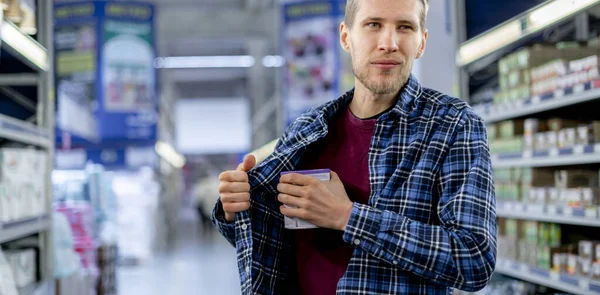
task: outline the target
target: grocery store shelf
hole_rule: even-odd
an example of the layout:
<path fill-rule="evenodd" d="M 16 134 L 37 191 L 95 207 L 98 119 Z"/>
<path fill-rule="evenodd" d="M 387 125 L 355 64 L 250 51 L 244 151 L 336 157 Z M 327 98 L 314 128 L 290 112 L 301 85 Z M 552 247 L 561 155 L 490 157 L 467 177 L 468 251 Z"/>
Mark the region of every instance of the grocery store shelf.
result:
<path fill-rule="evenodd" d="M 49 66 L 48 55 L 46 49 L 27 34 L 23 33 L 17 26 L 6 20 L 1 20 L 0 25 L 2 42 L 1 46 L 7 49 L 11 54 L 23 62 L 38 70 L 47 71 Z"/>
<path fill-rule="evenodd" d="M 498 259 L 496 266 L 496 273 L 512 277 L 540 285 L 570 293 L 583 295 L 600 294 L 600 282 L 596 282 L 570 275 L 560 273 L 553 273 L 548 270 L 526 265 L 521 263 L 511 261 L 503 259 Z"/>
<path fill-rule="evenodd" d="M 49 132 L 33 124 L 6 116 L 0 114 L 0 138 L 7 139 L 27 144 L 35 145 L 40 147 L 47 148 L 51 147 L 52 143 L 49 137 Z"/>
<path fill-rule="evenodd" d="M 554 223 L 596 227 L 600 227 L 600 220 L 598 217 L 598 207 L 584 209 L 562 208 L 562 207 L 550 205 L 524 204 L 517 202 L 506 202 L 498 201 L 496 208 L 497 217 L 504 218 L 536 221 Z"/>
<path fill-rule="evenodd" d="M 559 149 L 558 148 L 542 151 L 507 154 L 498 154 L 492 155 L 492 164 L 494 168 L 530 167 L 547 167 L 573 165 L 600 163 L 600 144 L 581 146 L 572 147 Z"/>
<path fill-rule="evenodd" d="M 541 97 L 539 96 L 528 99 L 524 101 L 514 102 L 512 104 L 500 105 L 492 105 L 487 112 L 480 114 L 486 123 L 492 123 L 530 115 L 546 111 L 560 108 L 595 100 L 600 98 L 600 80 L 592 81 L 549 94 Z"/>
<path fill-rule="evenodd" d="M 596 0 L 581 0 L 577 1 L 563 0 L 557 1 L 547 1 L 531 9 L 516 16 L 493 28 L 461 44 L 456 55 L 456 64 L 459 66 L 465 66 L 502 49 L 513 46 L 519 41 L 531 36 L 536 33 L 555 26 L 571 18 L 578 13 L 598 4 L 600 1 Z"/>
<path fill-rule="evenodd" d="M 0 224 L 0 244 L 16 240 L 17 239 L 48 230 L 50 227 L 50 223 L 48 217 L 42 217 L 23 221 L 5 224 Z"/>

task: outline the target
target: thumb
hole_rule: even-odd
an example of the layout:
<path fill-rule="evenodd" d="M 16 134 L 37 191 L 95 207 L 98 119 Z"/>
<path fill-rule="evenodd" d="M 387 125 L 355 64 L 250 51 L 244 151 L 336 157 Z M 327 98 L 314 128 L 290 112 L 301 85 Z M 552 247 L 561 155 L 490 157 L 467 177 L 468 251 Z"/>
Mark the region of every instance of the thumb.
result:
<path fill-rule="evenodd" d="M 243 163 L 242 163 L 239 165 L 237 170 L 246 172 L 250 170 L 256 166 L 256 159 L 254 155 L 246 155 L 244 158 Z"/>
<path fill-rule="evenodd" d="M 330 181 L 334 182 L 335 181 L 341 181 L 341 179 L 340 179 L 338 174 L 336 172 L 332 171 L 330 171 Z"/>

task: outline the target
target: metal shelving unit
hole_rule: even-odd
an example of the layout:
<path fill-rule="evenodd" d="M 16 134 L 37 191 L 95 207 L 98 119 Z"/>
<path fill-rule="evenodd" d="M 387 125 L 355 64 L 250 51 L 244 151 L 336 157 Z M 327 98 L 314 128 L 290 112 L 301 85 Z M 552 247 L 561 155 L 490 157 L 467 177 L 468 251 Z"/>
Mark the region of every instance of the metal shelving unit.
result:
<path fill-rule="evenodd" d="M 465 0 L 457 0 L 454 11 L 455 27 L 455 43 L 458 49 L 456 60 L 456 72 L 461 98 L 471 102 L 471 94 L 484 98 L 487 89 L 495 83 L 491 78 L 473 80 L 474 76 L 490 73 L 492 67 L 497 67 L 496 62 L 504 56 L 525 45 L 533 43 L 534 38 L 542 39 L 548 31 L 568 26 L 572 29 L 570 38 L 581 41 L 590 40 L 590 15 L 599 12 L 600 0 L 572 1 L 545 1 L 539 5 L 514 17 L 478 36 L 467 41 Z M 524 100 L 499 105 L 486 104 L 473 107 L 487 124 L 513 119 L 540 116 L 544 118 L 553 115 L 560 117 L 560 110 L 572 110 L 574 106 L 595 104 L 600 101 L 600 80 L 595 80 L 541 96 L 531 97 Z M 562 166 L 600 164 L 600 144 L 575 147 L 492 155 L 492 164 L 494 168 L 558 167 Z M 549 205 L 524 204 L 519 202 L 498 202 L 496 210 L 497 216 L 501 218 L 527 220 L 579 226 L 600 227 L 600 212 L 598 207 L 583 209 L 570 209 Z M 588 279 L 561 273 L 553 273 L 548 270 L 498 258 L 496 273 L 512 277 L 562 291 L 575 294 L 600 294 L 600 282 L 595 282 Z M 596 115 L 595 120 L 600 120 Z"/>
<path fill-rule="evenodd" d="M 600 282 L 592 281 L 588 279 L 561 273 L 556 273 L 543 269 L 516 262 L 500 259 L 499 259 L 496 266 L 496 272 L 502 274 L 540 285 L 555 289 L 574 294 L 589 295 L 600 294 Z"/>
<path fill-rule="evenodd" d="M 551 205 L 524 204 L 519 202 L 497 202 L 497 217 L 503 218 L 525 220 L 563 224 L 567 224 L 583 226 L 600 227 L 600 219 L 598 215 L 598 208 L 579 209 L 567 208 L 563 208 Z"/>
<path fill-rule="evenodd" d="M 492 123 L 535 114 L 550 110 L 553 110 L 596 100 L 600 98 L 600 89 L 597 89 L 598 83 L 589 82 L 585 84 L 582 84 L 578 87 L 574 87 L 567 92 L 556 93 L 543 97 L 533 97 L 529 99 L 511 104 L 503 105 L 490 106 L 489 109 L 480 114 L 482 118 L 488 123 Z"/>
<path fill-rule="evenodd" d="M 500 154 L 492 155 L 492 164 L 494 168 L 530 167 L 549 167 L 573 165 L 586 164 L 591 164 L 600 163 L 600 144 L 594 145 L 578 146 L 559 149 L 553 149 L 542 151 L 528 152 L 509 154 Z"/>
<path fill-rule="evenodd" d="M 52 193 L 51 174 L 54 164 L 54 110 L 53 45 L 53 1 L 37 0 L 36 5 L 36 14 L 37 34 L 35 39 L 21 31 L 18 26 L 5 19 L 0 15 L 0 47 L 2 51 L 0 58 L 2 66 L 0 73 L 0 96 L 7 101 L 11 101 L 34 115 L 27 118 L 21 118 L 4 108 L 0 117 L 0 139 L 3 145 L 12 146 L 30 146 L 45 151 L 48 155 L 48 160 L 46 164 L 45 183 L 46 210 L 44 216 L 32 219 L 0 224 L 0 245 L 30 236 L 37 236 L 37 244 L 40 250 L 38 259 L 41 281 L 18 292 L 23 295 L 39 295 L 54 294 L 53 255 L 51 230 L 52 222 Z"/>

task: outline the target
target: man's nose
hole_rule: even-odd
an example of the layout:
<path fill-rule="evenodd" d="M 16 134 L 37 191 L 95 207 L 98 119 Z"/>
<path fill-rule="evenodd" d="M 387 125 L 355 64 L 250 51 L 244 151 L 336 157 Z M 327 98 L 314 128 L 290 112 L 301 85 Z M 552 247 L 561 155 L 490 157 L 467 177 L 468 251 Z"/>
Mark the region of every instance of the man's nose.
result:
<path fill-rule="evenodd" d="M 399 42 L 398 37 L 395 31 L 390 29 L 386 29 L 388 30 L 383 31 L 379 39 L 379 46 L 378 46 L 380 51 L 391 52 L 395 52 L 399 50 L 398 44 Z"/>

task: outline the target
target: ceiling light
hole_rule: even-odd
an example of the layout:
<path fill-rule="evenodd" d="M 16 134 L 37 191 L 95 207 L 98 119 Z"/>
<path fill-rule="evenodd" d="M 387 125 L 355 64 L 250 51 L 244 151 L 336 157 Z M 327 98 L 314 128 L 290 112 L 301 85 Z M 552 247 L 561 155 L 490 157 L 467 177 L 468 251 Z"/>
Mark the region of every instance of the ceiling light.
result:
<path fill-rule="evenodd" d="M 254 57 L 246 55 L 241 56 L 189 56 L 167 57 L 160 57 L 155 60 L 154 64 L 156 68 L 164 68 L 168 69 L 181 68 L 247 68 L 252 67 L 255 63 Z"/>

